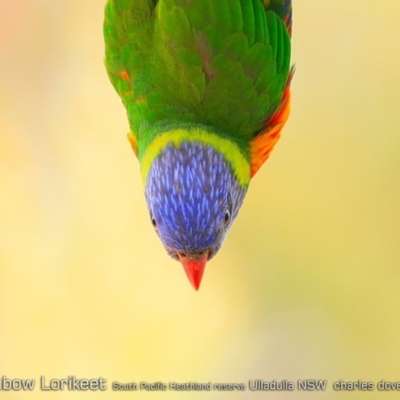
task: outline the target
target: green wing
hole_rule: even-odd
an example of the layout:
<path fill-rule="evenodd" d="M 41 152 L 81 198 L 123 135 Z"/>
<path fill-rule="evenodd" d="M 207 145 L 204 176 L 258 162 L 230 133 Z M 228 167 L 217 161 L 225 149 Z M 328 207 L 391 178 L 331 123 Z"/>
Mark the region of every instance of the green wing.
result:
<path fill-rule="evenodd" d="M 290 70 L 290 22 L 291 2 L 285 0 L 110 0 L 106 8 L 104 30 L 106 46 L 106 65 L 110 79 L 125 104 L 133 133 L 137 142 L 146 141 L 150 128 L 155 126 L 199 124 L 238 140 L 249 142 L 279 105 Z"/>

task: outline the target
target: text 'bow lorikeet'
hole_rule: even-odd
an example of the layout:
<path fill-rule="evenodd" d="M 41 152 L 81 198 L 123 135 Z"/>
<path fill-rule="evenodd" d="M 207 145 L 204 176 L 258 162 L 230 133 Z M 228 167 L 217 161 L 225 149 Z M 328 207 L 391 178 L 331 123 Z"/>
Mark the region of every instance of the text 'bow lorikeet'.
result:
<path fill-rule="evenodd" d="M 170 256 L 181 262 L 193 287 L 198 290 L 206 264 L 218 251 L 243 202 L 250 180 L 269 156 L 289 115 L 290 89 L 292 70 L 290 66 L 292 0 L 108 0 L 105 11 L 104 30 L 107 72 L 127 111 L 131 131 L 128 136 L 139 162 L 151 222 Z"/>

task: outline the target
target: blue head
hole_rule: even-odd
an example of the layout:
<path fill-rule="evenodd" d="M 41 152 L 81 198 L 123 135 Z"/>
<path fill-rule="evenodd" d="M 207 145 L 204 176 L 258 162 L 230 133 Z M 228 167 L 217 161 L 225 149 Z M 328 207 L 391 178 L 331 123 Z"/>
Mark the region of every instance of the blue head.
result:
<path fill-rule="evenodd" d="M 247 190 L 240 186 L 236 177 L 228 163 L 223 156 L 211 146 L 196 142 L 184 142 L 178 147 L 172 144 L 167 146 L 163 151 L 153 162 L 146 181 L 145 192 L 151 220 L 169 255 L 182 263 L 193 286 L 198 289 L 206 262 L 218 252 L 226 235 L 240 208 Z"/>

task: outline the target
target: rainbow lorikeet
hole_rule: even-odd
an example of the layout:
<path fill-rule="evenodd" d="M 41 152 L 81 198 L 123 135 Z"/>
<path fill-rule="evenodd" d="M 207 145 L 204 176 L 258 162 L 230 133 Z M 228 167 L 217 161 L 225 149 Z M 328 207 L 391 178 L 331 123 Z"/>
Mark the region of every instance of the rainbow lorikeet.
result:
<path fill-rule="evenodd" d="M 127 135 L 139 162 L 151 222 L 170 256 L 181 262 L 193 287 L 198 290 L 206 264 L 218 251 L 243 202 L 250 180 L 269 156 L 289 115 L 291 70 L 290 63 L 291 45 L 290 41 L 292 8 L 291 0 L 108 0 L 105 11 L 104 31 L 107 72 L 127 111 L 131 132 Z"/>

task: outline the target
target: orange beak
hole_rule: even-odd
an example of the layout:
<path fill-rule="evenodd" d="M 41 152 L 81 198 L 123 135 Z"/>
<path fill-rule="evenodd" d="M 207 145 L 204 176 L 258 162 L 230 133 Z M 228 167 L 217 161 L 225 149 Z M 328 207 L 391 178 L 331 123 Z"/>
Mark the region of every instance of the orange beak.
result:
<path fill-rule="evenodd" d="M 196 291 L 199 289 L 200 285 L 208 258 L 209 252 L 205 251 L 199 255 L 195 254 L 195 255 L 190 254 L 178 253 L 179 260 L 183 266 L 187 276 L 191 284 Z"/>

